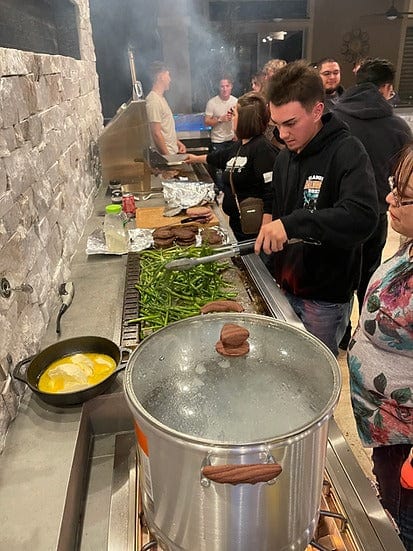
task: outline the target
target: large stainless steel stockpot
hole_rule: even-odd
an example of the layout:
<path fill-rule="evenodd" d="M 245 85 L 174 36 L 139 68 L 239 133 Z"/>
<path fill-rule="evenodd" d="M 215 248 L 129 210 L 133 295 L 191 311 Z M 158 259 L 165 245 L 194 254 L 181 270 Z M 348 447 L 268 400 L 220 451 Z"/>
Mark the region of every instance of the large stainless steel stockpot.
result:
<path fill-rule="evenodd" d="M 200 316 L 176 322 L 147 337 L 131 355 L 125 372 L 124 385 L 127 400 L 135 419 L 141 474 L 140 480 L 144 511 L 149 527 L 164 549 L 174 551 L 296 551 L 305 549 L 313 536 L 318 520 L 329 419 L 338 400 L 341 384 L 340 370 L 332 353 L 317 339 L 306 332 L 272 318 L 253 314 L 224 313 Z M 250 351 L 245 357 L 223 357 L 214 349 L 225 323 L 234 323 L 248 328 Z"/>

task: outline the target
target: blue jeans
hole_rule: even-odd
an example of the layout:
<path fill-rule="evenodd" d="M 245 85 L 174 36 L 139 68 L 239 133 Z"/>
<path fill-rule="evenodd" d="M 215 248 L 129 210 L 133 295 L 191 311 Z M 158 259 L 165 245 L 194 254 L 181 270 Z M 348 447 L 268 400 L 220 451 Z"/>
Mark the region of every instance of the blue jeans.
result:
<path fill-rule="evenodd" d="M 333 353 L 336 357 L 338 354 L 338 346 L 344 334 L 350 318 L 352 304 L 352 300 L 345 303 L 330 303 L 330 302 L 301 298 L 284 291 L 286 296 L 295 312 L 301 320 L 306 329 L 313 335 L 322 341 Z"/>
<path fill-rule="evenodd" d="M 413 551 L 413 490 L 409 490 L 402 487 L 400 483 L 400 473 L 403 463 L 408 456 L 411 448 L 411 444 L 400 444 L 378 447 L 374 448 L 372 457 L 374 466 L 373 471 L 378 483 L 380 496 L 383 507 L 389 511 L 399 528 L 400 532 L 400 537 L 407 551 Z"/>

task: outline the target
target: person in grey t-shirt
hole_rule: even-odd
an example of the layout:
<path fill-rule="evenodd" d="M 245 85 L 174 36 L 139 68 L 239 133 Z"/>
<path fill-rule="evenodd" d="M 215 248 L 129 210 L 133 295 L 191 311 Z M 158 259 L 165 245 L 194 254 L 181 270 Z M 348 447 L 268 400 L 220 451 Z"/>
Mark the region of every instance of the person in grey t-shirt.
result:
<path fill-rule="evenodd" d="M 205 110 L 205 124 L 211 127 L 211 141 L 214 150 L 222 148 L 232 144 L 234 137 L 234 132 L 232 128 L 232 110 L 235 106 L 237 102 L 237 98 L 231 95 L 233 84 L 232 79 L 228 76 L 224 76 L 219 83 L 219 94 L 210 99 L 207 103 Z"/>
<path fill-rule="evenodd" d="M 185 153 L 186 149 L 185 145 L 177 139 L 173 115 L 164 94 L 169 88 L 171 81 L 169 70 L 167 66 L 161 62 L 155 60 L 150 67 L 150 71 L 153 84 L 151 91 L 146 98 L 146 107 L 148 120 L 150 124 L 150 128 L 153 142 L 157 150 L 164 155 L 168 154 Z"/>
<path fill-rule="evenodd" d="M 205 124 L 211 127 L 211 144 L 210 151 L 215 151 L 225 149 L 233 144 L 235 137 L 232 125 L 233 110 L 237 103 L 237 98 L 231 95 L 233 84 L 232 78 L 228 75 L 224 75 L 219 82 L 219 94 L 211 98 L 207 103 L 205 110 Z M 216 170 L 215 167 L 209 166 L 210 173 L 220 191 L 222 188 L 222 176 L 221 172 Z"/>

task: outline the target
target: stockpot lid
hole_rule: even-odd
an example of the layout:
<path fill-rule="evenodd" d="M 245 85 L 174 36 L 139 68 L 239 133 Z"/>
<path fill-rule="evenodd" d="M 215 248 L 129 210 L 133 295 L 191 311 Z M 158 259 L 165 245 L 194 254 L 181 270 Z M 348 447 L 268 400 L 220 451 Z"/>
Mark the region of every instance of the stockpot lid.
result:
<path fill-rule="evenodd" d="M 217 444 L 236 445 L 288 439 L 307 430 L 331 415 L 339 397 L 341 385 L 341 373 L 335 357 L 325 345 L 306 331 L 270 317 L 245 313 L 224 313 L 198 316 L 173 323 L 147 337 L 135 350 L 129 359 L 125 374 L 124 385 L 128 402 L 133 412 L 162 429 L 193 440 Z M 245 357 L 225 357 L 216 352 L 215 345 L 220 338 L 221 328 L 227 323 L 236 323 L 248 329 L 250 350 Z"/>

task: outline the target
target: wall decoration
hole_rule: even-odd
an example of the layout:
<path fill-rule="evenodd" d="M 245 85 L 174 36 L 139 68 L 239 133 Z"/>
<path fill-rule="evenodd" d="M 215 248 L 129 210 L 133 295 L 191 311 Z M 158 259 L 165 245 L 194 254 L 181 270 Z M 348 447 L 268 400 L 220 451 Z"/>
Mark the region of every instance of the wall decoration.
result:
<path fill-rule="evenodd" d="M 341 52 L 346 60 L 351 63 L 355 61 L 359 58 L 365 57 L 369 52 L 369 36 L 367 32 L 360 29 L 353 29 L 349 32 L 346 32 L 343 37 L 343 41 L 342 48 Z"/>

